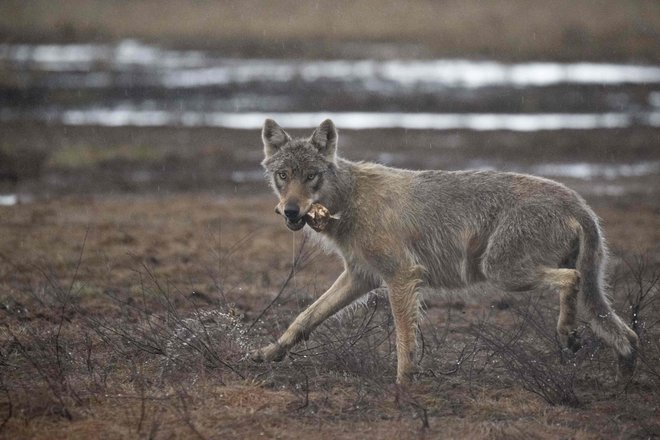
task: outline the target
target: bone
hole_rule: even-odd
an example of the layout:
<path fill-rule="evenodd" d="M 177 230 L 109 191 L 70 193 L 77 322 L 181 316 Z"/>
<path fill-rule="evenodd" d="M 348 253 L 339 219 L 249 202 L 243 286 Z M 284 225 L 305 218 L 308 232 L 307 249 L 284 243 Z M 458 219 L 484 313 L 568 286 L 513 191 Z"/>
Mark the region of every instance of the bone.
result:
<path fill-rule="evenodd" d="M 338 219 L 339 217 L 335 215 L 331 215 L 329 210 L 324 206 L 318 203 L 314 203 L 306 215 L 305 219 L 308 225 L 313 229 L 318 232 L 324 231 L 328 226 L 333 219 Z"/>

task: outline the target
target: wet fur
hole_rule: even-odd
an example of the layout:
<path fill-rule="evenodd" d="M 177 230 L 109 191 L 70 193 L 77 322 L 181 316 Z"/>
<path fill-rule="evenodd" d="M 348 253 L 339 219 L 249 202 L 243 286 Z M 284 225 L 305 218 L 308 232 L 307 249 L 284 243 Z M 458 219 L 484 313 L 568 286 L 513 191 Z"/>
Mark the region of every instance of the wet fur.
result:
<path fill-rule="evenodd" d="M 277 360 L 327 318 L 379 286 L 387 286 L 397 334 L 397 382 L 406 382 L 412 374 L 421 288 L 457 288 L 485 281 L 507 291 L 520 292 L 542 287 L 556 292 L 560 303 L 557 331 L 560 341 L 574 351 L 580 347 L 575 335 L 578 302 L 596 333 L 616 350 L 627 373 L 633 370 L 638 337 L 613 311 L 603 291 L 603 271 L 606 261 L 605 243 L 596 216 L 579 195 L 558 182 L 527 175 L 489 171 L 410 171 L 369 163 L 356 163 L 337 157 L 337 132 L 331 120 L 324 121 L 309 138 L 293 139 L 272 120 L 266 120 L 262 134 L 265 156 L 263 164 L 274 191 L 281 198 L 278 207 L 297 202 L 303 215 L 312 203 L 320 203 L 341 217 L 317 235 L 340 255 L 344 263 L 344 271 L 332 287 L 297 318 L 277 342 L 252 353 L 255 361 Z M 305 176 L 318 173 L 318 179 L 308 182 Z M 285 182 L 276 176 L 283 172 L 288 176 Z"/>

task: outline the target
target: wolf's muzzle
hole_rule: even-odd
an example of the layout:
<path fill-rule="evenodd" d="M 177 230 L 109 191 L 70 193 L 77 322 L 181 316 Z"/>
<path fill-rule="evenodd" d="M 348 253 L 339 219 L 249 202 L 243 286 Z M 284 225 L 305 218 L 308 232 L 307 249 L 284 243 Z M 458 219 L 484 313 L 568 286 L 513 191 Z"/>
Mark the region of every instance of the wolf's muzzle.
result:
<path fill-rule="evenodd" d="M 304 216 L 301 216 L 300 208 L 298 204 L 289 202 L 284 207 L 284 215 L 286 219 L 286 224 L 289 229 L 296 231 L 300 229 L 305 226 L 305 221 Z"/>
<path fill-rule="evenodd" d="M 304 217 L 300 217 L 299 219 L 292 221 L 288 219 L 286 219 L 286 225 L 289 229 L 293 231 L 297 231 L 301 229 L 305 226 L 306 222 Z"/>
<path fill-rule="evenodd" d="M 288 220 L 293 222 L 294 221 L 300 218 L 300 208 L 297 204 L 293 203 L 287 203 L 284 208 L 284 214 L 287 219 Z"/>
<path fill-rule="evenodd" d="M 275 208 L 275 212 L 279 215 L 284 215 L 285 219 L 286 226 L 293 231 L 297 231 L 303 228 L 306 223 L 304 216 L 299 216 L 300 214 L 299 208 L 296 204 L 295 207 L 296 213 L 294 217 L 291 207 L 287 204 L 284 209 L 285 213 L 282 213 L 278 205 Z M 287 213 L 287 209 L 289 212 Z"/>

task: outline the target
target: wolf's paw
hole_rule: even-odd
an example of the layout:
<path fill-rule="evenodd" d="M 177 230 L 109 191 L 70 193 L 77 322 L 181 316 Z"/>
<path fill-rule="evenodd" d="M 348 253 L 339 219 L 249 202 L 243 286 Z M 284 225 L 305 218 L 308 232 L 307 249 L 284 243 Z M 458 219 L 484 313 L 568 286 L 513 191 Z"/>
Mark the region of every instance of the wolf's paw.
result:
<path fill-rule="evenodd" d="M 580 336 L 576 330 L 573 330 L 567 333 L 560 331 L 557 332 L 558 337 L 562 346 L 564 350 L 568 350 L 572 353 L 575 353 L 582 348 L 582 345 Z"/>
<path fill-rule="evenodd" d="M 629 355 L 625 356 L 621 355 L 618 356 L 618 363 L 617 380 L 621 383 L 625 383 L 629 382 L 632 378 L 635 370 L 636 358 L 636 351 L 632 351 Z"/>
<path fill-rule="evenodd" d="M 569 333 L 566 343 L 566 347 L 572 351 L 574 353 L 575 353 L 582 348 L 582 344 L 580 336 L 577 332 L 577 330 L 574 330 Z"/>
<path fill-rule="evenodd" d="M 618 363 L 617 380 L 621 383 L 626 383 L 630 382 L 634 374 L 638 351 L 639 349 L 639 336 L 633 331 L 626 327 L 626 336 L 630 344 L 630 351 L 627 355 L 619 354 L 618 357 Z"/>
<path fill-rule="evenodd" d="M 249 356 L 251 360 L 258 363 L 265 362 L 272 362 L 270 361 L 278 362 L 284 359 L 286 352 L 278 343 L 273 343 L 265 347 L 252 351 Z"/>

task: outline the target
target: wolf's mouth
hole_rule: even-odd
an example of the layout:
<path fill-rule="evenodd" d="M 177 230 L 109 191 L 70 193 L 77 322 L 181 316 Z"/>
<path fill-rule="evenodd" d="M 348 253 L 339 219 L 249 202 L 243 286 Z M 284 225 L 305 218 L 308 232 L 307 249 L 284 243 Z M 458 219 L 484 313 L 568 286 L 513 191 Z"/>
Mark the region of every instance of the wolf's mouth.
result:
<path fill-rule="evenodd" d="M 294 221 L 292 221 L 288 219 L 286 219 L 286 225 L 289 229 L 293 231 L 297 231 L 303 228 L 305 224 L 305 220 L 304 216 L 301 216 L 300 218 Z"/>

